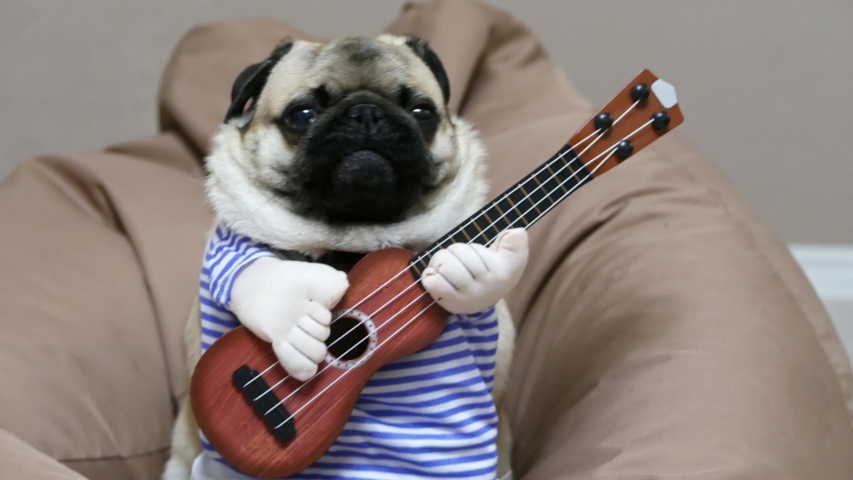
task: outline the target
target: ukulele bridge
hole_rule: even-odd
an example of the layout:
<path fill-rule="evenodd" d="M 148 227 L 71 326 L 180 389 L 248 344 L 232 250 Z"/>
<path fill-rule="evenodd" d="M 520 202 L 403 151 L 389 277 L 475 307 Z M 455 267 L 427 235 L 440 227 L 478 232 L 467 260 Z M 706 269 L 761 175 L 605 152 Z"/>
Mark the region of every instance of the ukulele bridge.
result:
<path fill-rule="evenodd" d="M 275 437 L 281 442 L 286 442 L 295 436 L 296 431 L 292 417 L 284 405 L 259 372 L 244 365 L 232 373 L 232 378 L 236 385 L 243 393 L 247 401 L 252 404 L 255 410 L 261 417 L 266 425 L 272 430 Z"/>

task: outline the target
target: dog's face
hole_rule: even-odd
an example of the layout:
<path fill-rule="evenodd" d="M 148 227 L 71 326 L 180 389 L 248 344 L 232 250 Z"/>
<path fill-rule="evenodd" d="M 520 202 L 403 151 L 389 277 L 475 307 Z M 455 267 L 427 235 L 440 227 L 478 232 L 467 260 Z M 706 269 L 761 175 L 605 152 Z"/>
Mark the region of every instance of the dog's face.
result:
<path fill-rule="evenodd" d="M 426 43 L 416 39 L 384 35 L 374 39 L 348 38 L 321 44 L 301 41 L 285 41 L 264 61 L 251 66 L 238 76 L 232 91 L 232 103 L 208 161 L 208 192 L 220 217 L 245 234 L 278 247 L 312 251 L 335 249 L 366 251 L 393 245 L 417 246 L 432 241 L 481 206 L 485 186 L 482 177 L 482 148 L 471 128 L 448 112 L 449 81 L 440 61 Z M 450 218 L 440 221 L 435 216 L 436 208 Z M 431 234 L 416 225 L 419 221 L 432 230 Z"/>

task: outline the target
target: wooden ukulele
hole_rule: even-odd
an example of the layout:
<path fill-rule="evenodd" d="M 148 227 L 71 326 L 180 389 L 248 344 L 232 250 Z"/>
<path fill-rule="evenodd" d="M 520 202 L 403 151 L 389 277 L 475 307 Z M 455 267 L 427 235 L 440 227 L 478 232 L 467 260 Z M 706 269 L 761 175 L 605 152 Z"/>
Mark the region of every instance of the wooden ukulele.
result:
<path fill-rule="evenodd" d="M 216 451 L 235 468 L 253 477 L 276 478 L 291 476 L 312 464 L 332 446 L 344 427 L 365 384 L 380 367 L 426 347 L 442 334 L 448 315 L 420 286 L 420 276 L 434 252 L 455 242 L 491 244 L 504 229 L 531 226 L 575 190 L 604 173 L 684 121 L 672 86 L 645 69 L 583 126 L 556 155 L 418 255 L 400 248 L 383 249 L 366 255 L 348 274 L 350 288 L 334 310 L 327 356 L 314 377 L 303 383 L 289 377 L 279 365 L 270 345 L 240 326 L 223 335 L 201 356 L 191 380 L 190 399 L 198 425 Z"/>

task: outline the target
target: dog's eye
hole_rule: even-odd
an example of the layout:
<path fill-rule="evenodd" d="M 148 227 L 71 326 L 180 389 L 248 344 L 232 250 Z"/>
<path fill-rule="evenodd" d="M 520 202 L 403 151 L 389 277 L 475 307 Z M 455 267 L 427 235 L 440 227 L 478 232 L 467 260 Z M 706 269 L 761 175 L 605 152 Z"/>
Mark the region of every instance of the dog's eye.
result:
<path fill-rule="evenodd" d="M 286 119 L 289 125 L 296 128 L 306 128 L 316 120 L 316 112 L 314 108 L 304 106 L 292 109 L 287 115 Z"/>
<path fill-rule="evenodd" d="M 434 112 L 432 108 L 428 105 L 423 104 L 415 107 L 411 110 L 412 115 L 419 121 L 423 121 L 431 119 Z"/>

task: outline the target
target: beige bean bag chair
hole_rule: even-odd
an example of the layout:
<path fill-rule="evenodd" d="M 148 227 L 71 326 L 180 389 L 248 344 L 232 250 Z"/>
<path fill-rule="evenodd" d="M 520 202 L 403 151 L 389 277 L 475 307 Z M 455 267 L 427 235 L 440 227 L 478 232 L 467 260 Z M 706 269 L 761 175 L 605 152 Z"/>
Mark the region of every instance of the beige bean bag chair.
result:
<path fill-rule="evenodd" d="M 577 193 L 532 229 L 532 258 L 521 284 L 508 299 L 520 329 L 507 404 L 515 440 L 513 459 L 516 479 L 799 479 L 848 480 L 853 478 L 853 383 L 848 362 L 822 306 L 780 240 L 755 215 L 710 162 L 674 132 Z M 43 156 L 26 162 L 0 185 L 0 479 L 155 480 L 169 452 L 170 431 L 178 402 L 187 392 L 180 335 L 197 286 L 201 256 L 212 217 L 203 197 L 201 162 L 211 136 L 227 108 L 232 81 L 245 65 L 263 58 L 280 37 L 305 35 L 284 24 L 256 19 L 206 25 L 190 31 L 177 48 L 165 74 L 160 95 L 161 134 L 89 154 Z M 529 31 L 510 16 L 470 0 L 440 0 L 409 7 L 388 30 L 428 38 L 443 60 L 452 82 L 451 106 L 480 128 L 488 147 L 492 192 L 498 193 L 550 156 L 592 112 Z"/>

